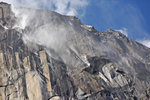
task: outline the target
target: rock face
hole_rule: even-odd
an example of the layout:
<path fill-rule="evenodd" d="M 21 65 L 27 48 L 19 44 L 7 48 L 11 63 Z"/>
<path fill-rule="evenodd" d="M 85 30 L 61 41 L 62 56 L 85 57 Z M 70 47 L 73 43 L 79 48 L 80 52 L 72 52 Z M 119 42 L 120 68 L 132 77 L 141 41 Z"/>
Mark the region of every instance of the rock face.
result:
<path fill-rule="evenodd" d="M 94 27 L 85 25 L 82 24 L 79 19 L 71 16 L 64 16 L 51 11 L 36 10 L 24 8 L 19 8 L 20 14 L 22 13 L 26 15 L 30 12 L 30 16 L 26 17 L 26 19 L 29 19 L 28 22 L 24 28 L 14 27 L 19 20 L 19 18 L 15 12 L 12 12 L 10 5 L 4 3 L 0 3 L 0 7 L 3 8 L 3 13 L 0 14 L 1 19 L 0 40 L 0 100 L 121 100 L 150 100 L 150 49 L 128 38 L 119 32 L 112 30 L 111 29 L 105 32 L 99 32 L 94 29 Z M 35 16 L 32 16 L 33 12 Z M 43 40 L 42 37 L 46 37 Z"/>

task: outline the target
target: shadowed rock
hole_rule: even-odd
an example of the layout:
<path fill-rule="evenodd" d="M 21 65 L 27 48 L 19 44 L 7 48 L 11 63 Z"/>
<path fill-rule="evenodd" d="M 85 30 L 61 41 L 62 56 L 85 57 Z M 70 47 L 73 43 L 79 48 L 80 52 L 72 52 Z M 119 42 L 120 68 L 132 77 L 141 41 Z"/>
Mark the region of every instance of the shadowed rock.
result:
<path fill-rule="evenodd" d="M 1 2 L 0 6 L 3 10 L 0 14 L 0 22 L 6 22 L 6 24 L 1 24 L 0 33 L 0 100 L 121 100 L 139 100 L 137 99 L 150 100 L 150 49 L 128 38 L 120 32 L 110 29 L 105 32 L 99 32 L 95 30 L 93 26 L 83 25 L 77 17 L 69 16 L 64 16 L 54 12 L 50 11 L 38 10 L 26 8 L 19 7 L 15 8 L 20 11 L 21 15 L 24 14 L 27 16 L 26 25 L 24 27 L 19 24 L 20 19 L 15 12 L 12 12 L 11 5 Z M 9 29 L 3 28 L 5 27 Z"/>

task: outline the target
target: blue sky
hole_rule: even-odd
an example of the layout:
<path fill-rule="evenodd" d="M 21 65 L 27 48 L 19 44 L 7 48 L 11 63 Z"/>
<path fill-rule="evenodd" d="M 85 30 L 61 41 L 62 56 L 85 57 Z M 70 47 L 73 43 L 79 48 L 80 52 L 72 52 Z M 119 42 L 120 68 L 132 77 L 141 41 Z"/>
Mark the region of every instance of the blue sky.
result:
<path fill-rule="evenodd" d="M 82 19 L 83 23 L 93 25 L 97 30 L 101 31 L 105 31 L 110 28 L 117 30 L 123 29 L 121 30 L 124 30 L 124 28 L 127 32 L 129 37 L 135 40 L 148 39 L 150 39 L 150 0 L 92 0 L 94 1 L 90 1 L 90 2 L 86 9 L 87 10 L 85 15 Z"/>
<path fill-rule="evenodd" d="M 76 16 L 80 18 L 83 24 L 86 24 L 94 26 L 98 31 L 105 31 L 108 29 L 118 30 L 122 32 L 132 39 L 140 42 L 144 44 L 145 45 L 150 47 L 150 0 L 1 0 L 15 5 L 33 8 L 47 9 L 55 11 L 64 15 L 72 15 Z"/>

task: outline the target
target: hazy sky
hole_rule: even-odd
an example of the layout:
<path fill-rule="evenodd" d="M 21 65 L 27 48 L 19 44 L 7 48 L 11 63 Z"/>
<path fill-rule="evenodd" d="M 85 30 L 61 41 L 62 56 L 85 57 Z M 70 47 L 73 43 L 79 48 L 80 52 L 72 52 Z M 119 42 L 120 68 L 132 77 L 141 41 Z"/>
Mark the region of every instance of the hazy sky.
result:
<path fill-rule="evenodd" d="M 76 16 L 80 18 L 83 24 L 93 25 L 97 30 L 102 31 L 107 31 L 105 30 L 112 28 L 110 29 L 118 30 L 122 32 L 129 37 L 146 45 L 150 47 L 150 0 L 1 0 L 9 3 L 21 6 L 33 8 L 47 9 L 55 11 L 65 15 L 72 15 Z"/>

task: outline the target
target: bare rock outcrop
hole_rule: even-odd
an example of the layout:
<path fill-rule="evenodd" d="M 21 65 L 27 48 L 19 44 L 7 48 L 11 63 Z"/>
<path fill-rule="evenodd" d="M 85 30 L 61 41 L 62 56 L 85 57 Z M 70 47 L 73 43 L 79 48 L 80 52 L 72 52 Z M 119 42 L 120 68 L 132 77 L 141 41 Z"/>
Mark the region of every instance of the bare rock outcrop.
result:
<path fill-rule="evenodd" d="M 0 14 L 0 58 L 0 100 L 121 100 L 150 100 L 150 49 L 146 47 L 141 44 L 130 39 L 121 33 L 117 31 L 110 29 L 105 32 L 99 32 L 95 30 L 92 26 L 83 25 L 78 18 L 70 16 L 64 16 L 57 13 L 51 11 L 37 10 L 26 8 L 19 7 L 12 10 L 11 5 L 4 3 L 0 3 L 0 7 L 3 8 L 3 16 L 1 11 Z M 24 19 L 29 19 L 22 25 L 19 23 L 22 19 L 22 15 L 26 15 Z M 17 9 L 18 12 L 13 12 Z"/>

